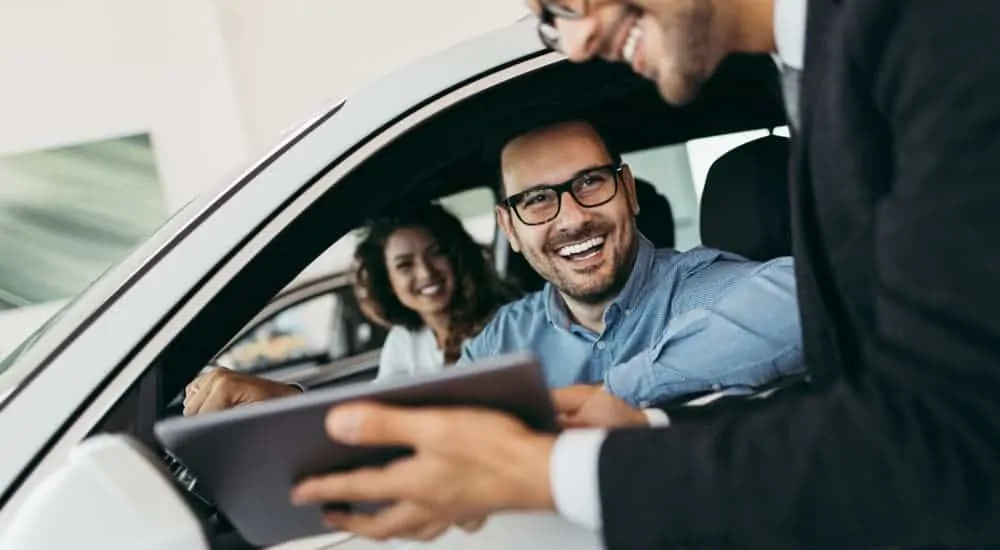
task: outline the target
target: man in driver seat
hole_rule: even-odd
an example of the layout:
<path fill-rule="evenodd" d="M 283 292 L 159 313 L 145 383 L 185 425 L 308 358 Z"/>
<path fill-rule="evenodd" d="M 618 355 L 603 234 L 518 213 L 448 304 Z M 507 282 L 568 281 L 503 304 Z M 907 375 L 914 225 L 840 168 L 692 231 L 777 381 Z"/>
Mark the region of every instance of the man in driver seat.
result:
<path fill-rule="evenodd" d="M 497 220 L 513 246 L 548 283 L 541 291 L 504 306 L 478 336 L 466 344 L 460 364 L 499 354 L 529 349 L 539 357 L 551 389 L 583 384 L 588 387 L 557 394 L 557 398 L 603 389 L 636 408 L 694 393 L 724 389 L 749 392 L 780 377 L 804 371 L 792 260 L 786 256 L 761 264 L 715 249 L 699 248 L 685 252 L 656 248 L 636 229 L 637 204 L 633 175 L 589 123 L 576 121 L 540 128 L 510 140 L 500 154 L 504 200 L 497 208 Z M 186 415 L 294 393 L 288 386 L 218 368 L 189 384 Z M 620 422 L 645 422 L 643 413 L 616 404 Z"/>
<path fill-rule="evenodd" d="M 501 153 L 502 190 L 505 198 L 497 208 L 497 221 L 513 246 L 548 283 L 543 290 L 501 308 L 492 322 L 466 346 L 463 362 L 528 348 L 539 356 L 550 388 L 596 383 L 636 407 L 704 391 L 735 389 L 750 391 L 775 379 L 803 371 L 792 258 L 784 257 L 760 264 L 719 250 L 698 248 L 685 252 L 656 248 L 637 231 L 635 220 L 639 210 L 633 176 L 619 156 L 610 152 L 594 126 L 578 120 L 536 129 L 509 141 Z"/>

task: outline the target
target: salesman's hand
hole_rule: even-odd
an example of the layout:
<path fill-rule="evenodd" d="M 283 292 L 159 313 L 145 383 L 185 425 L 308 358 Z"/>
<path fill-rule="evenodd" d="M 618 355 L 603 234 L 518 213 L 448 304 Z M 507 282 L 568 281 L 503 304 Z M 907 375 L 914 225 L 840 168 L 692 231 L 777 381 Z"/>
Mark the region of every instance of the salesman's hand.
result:
<path fill-rule="evenodd" d="M 610 394 L 600 385 L 575 385 L 552 391 L 552 397 L 562 428 L 602 427 L 613 428 L 640 426 L 645 426 L 650 423 L 642 411 L 633 408 L 624 401 Z"/>
<path fill-rule="evenodd" d="M 474 531 L 490 513 L 505 510 L 554 510 L 549 477 L 549 463 L 554 437 L 535 433 L 522 423 L 509 415 L 468 408 L 430 408 L 412 409 L 366 403 L 355 403 L 334 408 L 327 417 L 326 428 L 330 437 L 344 443 L 359 445 L 396 445 L 413 447 L 414 454 L 386 465 L 307 479 L 294 488 L 291 497 L 296 504 L 333 502 L 386 501 L 395 503 L 373 515 L 333 512 L 326 515 L 328 525 L 372 539 L 402 538 L 435 538 L 450 524 Z"/>
<path fill-rule="evenodd" d="M 198 376 L 185 388 L 184 415 L 189 416 L 231 408 L 240 405 L 300 393 L 298 388 L 282 383 L 239 373 L 223 367 L 214 367 L 209 371 Z"/>

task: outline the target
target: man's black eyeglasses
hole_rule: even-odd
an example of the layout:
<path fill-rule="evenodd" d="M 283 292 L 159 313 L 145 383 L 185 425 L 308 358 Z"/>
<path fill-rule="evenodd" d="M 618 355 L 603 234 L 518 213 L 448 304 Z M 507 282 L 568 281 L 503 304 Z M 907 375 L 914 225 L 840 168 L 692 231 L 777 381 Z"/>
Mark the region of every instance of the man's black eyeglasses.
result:
<path fill-rule="evenodd" d="M 561 51 L 559 32 L 555 24 L 555 18 L 574 19 L 580 19 L 586 16 L 589 11 L 589 0 L 580 0 L 580 8 L 573 8 L 565 5 L 565 0 L 539 0 L 540 9 L 538 29 L 538 33 L 541 40 L 547 47 L 557 51 Z"/>
<path fill-rule="evenodd" d="M 520 221 L 526 225 L 539 225 L 547 223 L 558 217 L 561 209 L 561 198 L 564 193 L 569 193 L 580 206 L 586 208 L 594 208 L 608 203 L 616 196 L 619 185 L 619 180 L 624 167 L 621 162 L 584 170 L 573 178 L 561 184 L 538 186 L 507 197 L 502 204 L 514 212 Z"/>

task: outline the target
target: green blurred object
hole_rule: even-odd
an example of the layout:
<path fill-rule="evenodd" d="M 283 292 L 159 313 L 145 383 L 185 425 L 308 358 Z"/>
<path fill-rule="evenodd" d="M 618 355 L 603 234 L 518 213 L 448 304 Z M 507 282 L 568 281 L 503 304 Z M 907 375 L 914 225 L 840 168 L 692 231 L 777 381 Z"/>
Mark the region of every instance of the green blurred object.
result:
<path fill-rule="evenodd" d="M 142 134 L 47 150 L 0 157 L 0 310 L 66 298 L 76 295 L 108 268 L 121 260 L 165 219 L 168 213 L 149 136 Z"/>

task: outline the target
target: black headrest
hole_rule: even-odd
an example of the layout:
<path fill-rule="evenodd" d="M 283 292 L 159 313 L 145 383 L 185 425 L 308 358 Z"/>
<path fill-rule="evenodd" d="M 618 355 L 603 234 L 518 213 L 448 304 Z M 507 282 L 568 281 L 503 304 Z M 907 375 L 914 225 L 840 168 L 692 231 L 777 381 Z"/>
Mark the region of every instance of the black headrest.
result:
<path fill-rule="evenodd" d="M 781 136 L 767 136 L 742 145 L 728 152 L 715 161 L 708 172 L 701 200 L 700 219 L 702 245 L 735 253 L 756 261 L 764 261 L 792 254 L 789 188 L 790 141 Z"/>
<path fill-rule="evenodd" d="M 636 219 L 637 229 L 658 248 L 673 248 L 675 244 L 675 233 L 674 218 L 671 205 L 667 197 L 659 193 L 654 185 L 643 179 L 636 177 L 634 178 L 637 201 L 640 207 L 640 212 Z"/>

